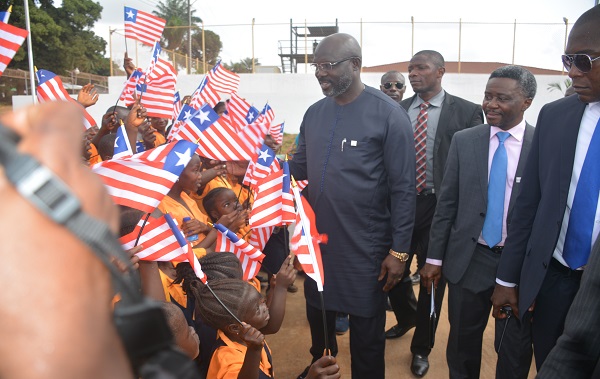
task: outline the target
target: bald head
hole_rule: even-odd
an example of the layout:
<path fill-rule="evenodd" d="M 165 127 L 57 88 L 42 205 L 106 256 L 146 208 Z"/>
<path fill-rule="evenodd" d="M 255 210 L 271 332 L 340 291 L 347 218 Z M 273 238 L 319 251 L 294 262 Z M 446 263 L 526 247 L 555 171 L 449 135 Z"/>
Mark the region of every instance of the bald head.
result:
<path fill-rule="evenodd" d="M 322 56 L 330 61 L 336 61 L 350 57 L 355 57 L 362 58 L 362 54 L 360 46 L 357 40 L 349 34 L 343 33 L 337 33 L 326 37 L 321 41 L 315 50 L 315 57 Z"/>

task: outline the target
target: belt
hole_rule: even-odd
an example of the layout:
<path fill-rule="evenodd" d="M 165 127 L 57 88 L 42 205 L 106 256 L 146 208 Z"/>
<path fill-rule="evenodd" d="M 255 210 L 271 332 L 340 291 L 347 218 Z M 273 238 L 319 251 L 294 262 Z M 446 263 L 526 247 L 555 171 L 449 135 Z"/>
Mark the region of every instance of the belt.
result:
<path fill-rule="evenodd" d="M 496 254 L 501 254 L 503 250 L 504 246 L 498 246 L 490 247 L 486 245 L 479 243 L 476 244 Z"/>
<path fill-rule="evenodd" d="M 426 196 L 435 195 L 435 189 L 433 188 L 431 189 L 425 189 L 418 193 L 417 196 Z"/>
<path fill-rule="evenodd" d="M 554 258 L 552 258 L 550 262 L 550 266 L 554 268 L 557 271 L 566 276 L 572 276 L 576 278 L 580 279 L 584 271 L 585 270 L 573 270 L 570 268 L 564 265 Z"/>

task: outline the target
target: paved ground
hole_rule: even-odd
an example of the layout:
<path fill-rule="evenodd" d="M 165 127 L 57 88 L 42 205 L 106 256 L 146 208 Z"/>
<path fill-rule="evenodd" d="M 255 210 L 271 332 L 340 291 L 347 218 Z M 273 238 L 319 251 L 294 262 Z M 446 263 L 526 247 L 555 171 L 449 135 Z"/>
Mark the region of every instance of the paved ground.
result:
<path fill-rule="evenodd" d="M 299 290 L 296 294 L 288 294 L 286 314 L 282 329 L 275 335 L 267 336 L 267 340 L 272 350 L 276 378 L 281 379 L 295 379 L 310 362 L 310 356 L 308 352 L 310 345 L 310 336 L 308 324 L 305 315 L 305 304 L 303 292 L 303 283 L 304 277 L 299 275 L 296 284 Z M 410 370 L 410 363 L 411 359 L 410 346 L 413 329 L 401 338 L 387 341 L 386 352 L 386 378 L 392 379 L 403 378 L 414 378 Z M 443 308 L 436 336 L 436 344 L 429 358 L 430 362 L 430 369 L 426 377 L 431 379 L 448 378 L 448 372 L 445 355 L 449 326 L 445 309 Z M 495 377 L 496 354 L 493 345 L 493 323 L 489 322 L 485 333 L 481 374 L 481 379 L 491 379 Z M 338 338 L 339 353 L 338 360 L 343 378 L 351 378 L 348 333 Z M 393 312 L 387 312 L 386 330 L 396 323 Z M 533 365 L 528 378 L 534 379 L 535 375 L 535 368 Z M 444 299 L 444 308 L 446 304 Z"/>

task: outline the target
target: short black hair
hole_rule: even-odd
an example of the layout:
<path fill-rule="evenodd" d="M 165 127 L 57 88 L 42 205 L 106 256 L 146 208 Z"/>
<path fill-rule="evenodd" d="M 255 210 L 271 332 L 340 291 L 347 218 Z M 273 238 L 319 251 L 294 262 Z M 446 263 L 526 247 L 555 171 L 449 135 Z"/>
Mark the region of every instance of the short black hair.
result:
<path fill-rule="evenodd" d="M 102 137 L 98 143 L 97 149 L 100 156 L 103 160 L 108 156 L 111 160 L 114 153 L 114 146 L 117 135 L 115 132 L 111 134 L 107 134 Z"/>
<path fill-rule="evenodd" d="M 413 56 L 426 55 L 432 62 L 435 65 L 439 68 L 441 68 L 445 67 L 445 61 L 443 57 L 439 52 L 432 50 L 423 50 L 418 52 Z"/>
<path fill-rule="evenodd" d="M 522 94 L 527 98 L 534 99 L 537 89 L 537 85 L 536 80 L 533 74 L 528 70 L 520 66 L 514 65 L 507 65 L 494 70 L 491 74 L 489 79 L 496 78 L 507 78 L 512 79 L 517 81 L 518 85 L 521 90 Z"/>

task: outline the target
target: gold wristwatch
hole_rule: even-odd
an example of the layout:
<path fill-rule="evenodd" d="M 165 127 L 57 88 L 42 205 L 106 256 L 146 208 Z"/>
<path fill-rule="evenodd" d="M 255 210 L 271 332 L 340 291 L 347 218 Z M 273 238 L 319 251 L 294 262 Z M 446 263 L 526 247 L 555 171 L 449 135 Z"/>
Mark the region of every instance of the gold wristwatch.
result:
<path fill-rule="evenodd" d="M 402 262 L 406 262 L 409 258 L 409 254 L 407 253 L 401 252 L 397 252 L 391 249 L 389 250 L 389 254 L 400 260 Z"/>

